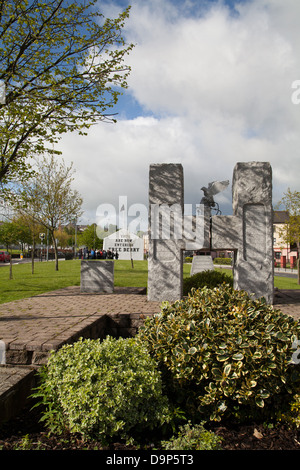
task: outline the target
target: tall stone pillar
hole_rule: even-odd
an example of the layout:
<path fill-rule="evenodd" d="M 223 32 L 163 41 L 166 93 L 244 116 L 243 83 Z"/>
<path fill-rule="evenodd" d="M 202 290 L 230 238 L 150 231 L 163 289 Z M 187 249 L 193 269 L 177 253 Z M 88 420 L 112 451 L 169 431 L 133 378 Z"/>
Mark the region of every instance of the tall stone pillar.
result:
<path fill-rule="evenodd" d="M 184 195 L 183 168 L 181 164 L 154 164 L 150 165 L 149 176 L 149 247 L 148 270 L 148 300 L 155 301 L 174 301 L 182 298 L 182 271 L 183 255 L 182 251 L 184 247 L 182 227 L 184 204 Z"/>
<path fill-rule="evenodd" d="M 237 163 L 234 169 L 232 189 L 233 199 L 233 216 L 212 216 L 212 250 L 234 250 L 233 274 L 234 288 L 238 290 L 245 290 L 251 297 L 256 298 L 264 297 L 269 304 L 273 304 L 274 296 L 273 242 L 272 178 L 272 170 L 269 162 L 250 162 L 246 163 Z"/>
<path fill-rule="evenodd" d="M 268 303 L 273 303 L 274 291 L 273 246 L 273 219 L 272 196 L 272 169 L 270 164 L 266 162 L 251 162 L 247 163 L 237 163 L 234 170 L 233 179 L 233 214 L 241 221 L 242 231 L 242 235 L 236 255 L 234 270 L 234 288 L 246 290 L 250 294 L 254 294 L 255 298 L 264 297 Z"/>

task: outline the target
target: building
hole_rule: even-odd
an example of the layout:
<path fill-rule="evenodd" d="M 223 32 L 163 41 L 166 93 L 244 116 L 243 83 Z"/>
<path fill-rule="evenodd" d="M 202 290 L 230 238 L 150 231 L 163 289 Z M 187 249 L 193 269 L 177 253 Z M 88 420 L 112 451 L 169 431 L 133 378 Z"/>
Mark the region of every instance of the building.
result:
<path fill-rule="evenodd" d="M 283 236 L 284 230 L 289 221 L 289 211 L 274 211 L 273 216 L 273 241 L 274 259 L 275 263 L 279 266 L 285 267 L 286 263 L 290 263 L 293 265 L 295 259 L 297 259 L 297 251 L 288 243 L 284 240 Z"/>
<path fill-rule="evenodd" d="M 108 236 L 103 239 L 103 249 L 114 253 L 118 253 L 118 258 L 121 260 L 144 260 L 144 242 L 143 238 L 138 237 L 136 234 L 130 233 L 125 229 L 122 229 Z"/>

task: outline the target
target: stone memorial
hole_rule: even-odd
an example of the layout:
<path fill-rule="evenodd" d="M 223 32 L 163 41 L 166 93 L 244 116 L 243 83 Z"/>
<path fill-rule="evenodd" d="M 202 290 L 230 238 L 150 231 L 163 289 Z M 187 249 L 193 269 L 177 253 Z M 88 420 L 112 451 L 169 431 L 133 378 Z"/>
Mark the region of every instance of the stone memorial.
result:
<path fill-rule="evenodd" d="M 205 255 L 196 255 L 198 256 L 193 256 L 191 270 L 190 274 L 191 276 L 197 273 L 209 270 L 214 270 L 214 266 L 213 261 L 211 256 Z"/>
<path fill-rule="evenodd" d="M 114 289 L 114 260 L 81 260 L 81 280 L 80 289 L 82 293 L 92 293 L 96 294 L 105 293 L 113 293 Z"/>
<path fill-rule="evenodd" d="M 211 249 L 234 250 L 233 278 L 235 289 L 246 291 L 255 298 L 265 297 L 267 303 L 272 304 L 274 299 L 273 239 L 272 178 L 272 169 L 270 164 L 266 162 L 252 162 L 248 163 L 237 163 L 234 170 L 232 187 L 233 201 L 233 216 L 213 216 L 211 227 Z"/>
<path fill-rule="evenodd" d="M 175 164 L 159 164 L 150 166 L 149 181 L 149 252 L 148 275 L 148 299 L 159 301 L 173 301 L 182 298 L 182 250 L 187 248 L 211 250 L 229 250 L 234 252 L 233 275 L 235 289 L 244 290 L 254 298 L 264 297 L 267 303 L 273 303 L 274 293 L 272 199 L 272 170 L 269 162 L 248 162 L 237 163 L 234 169 L 232 188 L 233 216 L 211 215 L 211 210 L 214 205 L 212 196 L 224 188 L 229 182 L 211 183 L 205 190 L 205 197 L 202 202 L 204 206 L 204 221 L 202 243 L 198 244 L 199 237 L 192 243 L 184 239 L 184 232 L 180 232 L 180 225 L 183 219 L 183 170 L 181 165 Z M 164 213 L 169 218 L 171 230 L 168 231 L 162 222 Z M 156 215 L 161 214 L 161 218 Z"/>
<path fill-rule="evenodd" d="M 182 297 L 183 245 L 182 234 L 180 239 L 181 223 L 181 218 L 183 211 L 183 168 L 181 164 L 154 164 L 150 166 L 149 179 L 149 226 L 150 230 L 149 237 L 148 278 L 148 300 L 158 301 L 165 300 L 174 301 Z"/>

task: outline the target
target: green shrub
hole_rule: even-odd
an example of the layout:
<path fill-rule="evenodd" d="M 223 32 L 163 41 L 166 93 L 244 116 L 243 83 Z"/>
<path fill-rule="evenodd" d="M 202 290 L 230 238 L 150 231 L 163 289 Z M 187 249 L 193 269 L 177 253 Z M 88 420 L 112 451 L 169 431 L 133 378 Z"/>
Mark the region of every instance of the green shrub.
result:
<path fill-rule="evenodd" d="M 228 284 L 231 286 L 233 285 L 233 280 L 232 276 L 219 271 L 213 270 L 207 270 L 202 272 L 197 273 L 192 276 L 183 279 L 183 295 L 186 296 L 191 292 L 192 288 L 199 289 L 205 287 L 214 288 L 223 283 Z"/>
<path fill-rule="evenodd" d="M 160 314 L 146 320 L 138 336 L 147 346 L 151 354 L 159 363 L 167 385 L 169 395 L 184 408 L 187 417 L 199 413 L 198 420 L 214 420 L 229 419 L 241 422 L 246 420 L 275 418 L 279 410 L 283 409 L 291 399 L 299 380 L 299 365 L 290 364 L 293 351 L 292 345 L 296 337 L 300 337 L 300 323 L 288 316 L 259 300 L 251 300 L 245 291 L 236 291 L 227 285 L 216 288 L 193 291 L 189 297 L 173 304 L 163 303 Z"/>
<path fill-rule="evenodd" d="M 213 264 L 222 265 L 231 265 L 232 263 L 232 259 L 230 258 L 224 258 L 218 257 L 220 258 L 215 258 L 213 262 L 215 263 Z"/>
<path fill-rule="evenodd" d="M 47 366 L 41 373 L 41 382 L 34 396 L 40 398 L 46 407 L 44 418 L 49 428 L 54 432 L 61 432 L 65 430 L 73 433 L 77 432 L 86 437 L 96 437 L 99 441 L 108 442 L 110 437 L 123 436 L 128 436 L 128 432 L 138 425 L 143 429 L 152 429 L 169 421 L 170 417 L 167 399 L 162 392 L 162 383 L 160 373 L 156 367 L 155 361 L 151 358 L 144 345 L 131 338 L 123 339 L 115 339 L 108 337 L 102 342 L 95 340 L 81 340 L 71 345 L 64 346 L 56 352 L 51 354 Z"/>
<path fill-rule="evenodd" d="M 185 262 L 187 263 L 191 263 L 193 259 L 192 257 L 185 257 Z"/>
<path fill-rule="evenodd" d="M 298 392 L 293 398 L 293 399 L 290 404 L 290 408 L 284 413 L 281 414 L 280 419 L 280 420 L 289 425 L 296 428 L 300 428 L 300 395 Z"/>
<path fill-rule="evenodd" d="M 193 426 L 189 423 L 179 427 L 178 436 L 172 438 L 168 441 L 162 441 L 162 448 L 165 450 L 221 450 L 221 438 L 212 432 L 205 429 L 202 424 L 197 424 Z"/>

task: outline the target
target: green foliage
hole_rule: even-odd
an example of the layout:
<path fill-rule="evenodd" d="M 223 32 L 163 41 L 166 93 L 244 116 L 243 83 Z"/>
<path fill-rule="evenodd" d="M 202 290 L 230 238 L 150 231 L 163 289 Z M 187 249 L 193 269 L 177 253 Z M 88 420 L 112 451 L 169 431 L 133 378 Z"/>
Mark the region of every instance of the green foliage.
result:
<path fill-rule="evenodd" d="M 94 340 L 81 340 L 71 345 L 63 346 L 59 351 L 52 353 L 47 366 L 41 373 L 41 382 L 34 396 L 39 397 L 46 408 L 43 418 L 50 429 L 56 432 L 68 431 L 81 433 L 85 437 L 94 437 L 103 442 L 120 435 L 124 437 L 135 427 L 140 425 L 142 429 L 152 429 L 170 420 L 170 416 L 167 399 L 163 394 L 161 376 L 154 361 L 148 353 L 144 345 L 132 339 L 114 339 L 108 336 L 104 341 Z"/>
<path fill-rule="evenodd" d="M 97 228 L 96 224 L 92 224 L 92 225 L 87 226 L 83 232 L 78 235 L 78 245 L 80 246 L 84 246 L 90 249 L 95 248 L 95 249 L 99 249 L 103 247 L 103 240 L 100 240 L 97 234 Z"/>
<path fill-rule="evenodd" d="M 158 362 L 163 371 L 169 395 L 186 410 L 187 417 L 199 414 L 198 419 L 218 421 L 228 419 L 241 422 L 245 420 L 276 418 L 278 411 L 288 405 L 299 382 L 299 366 L 290 364 L 293 351 L 292 345 L 296 338 L 300 336 L 300 323 L 288 316 L 259 300 L 251 300 L 245 291 L 236 291 L 228 285 L 223 285 L 213 289 L 205 287 L 201 290 L 193 291 L 188 298 L 173 304 L 163 303 L 160 314 L 148 319 L 139 333 L 139 338 L 146 344 L 151 354 Z"/>
<path fill-rule="evenodd" d="M 26 228 L 16 221 L 12 222 L 6 222 L 8 221 L 4 222 L 0 225 L 0 244 L 2 244 L 6 246 L 7 250 L 9 249 L 11 245 L 17 244 L 24 240 L 27 235 L 28 238 L 28 229 L 26 232 Z"/>
<path fill-rule="evenodd" d="M 72 163 L 68 168 L 63 160 L 59 161 L 52 155 L 48 156 L 44 156 L 41 160 L 36 159 L 36 171 L 33 177 L 23 181 L 20 187 L 12 198 L 13 205 L 19 214 L 26 217 L 30 220 L 34 220 L 44 227 L 44 231 L 48 230 L 50 242 L 54 247 L 55 255 L 55 269 L 58 270 L 58 255 L 57 238 L 55 232 L 63 224 L 71 223 L 83 214 L 81 208 L 83 201 L 78 191 L 72 188 L 74 170 Z"/>
<path fill-rule="evenodd" d="M 202 272 L 197 273 L 192 276 L 183 279 L 183 295 L 186 296 L 191 290 L 193 288 L 197 289 L 205 287 L 213 288 L 223 283 L 228 284 L 231 286 L 233 285 L 233 281 L 232 276 L 219 271 L 213 270 L 207 270 Z"/>
<path fill-rule="evenodd" d="M 294 395 L 293 399 L 290 404 L 290 408 L 284 413 L 281 414 L 280 419 L 282 421 L 288 424 L 293 427 L 298 428 L 300 428 L 300 394 L 298 393 Z"/>
<path fill-rule="evenodd" d="M 214 260 L 214 264 L 221 265 L 231 265 L 232 263 L 232 259 L 230 258 L 223 258 L 219 257 L 221 258 L 215 258 Z"/>
<path fill-rule="evenodd" d="M 162 446 L 164 450 L 221 450 L 221 439 L 211 431 L 207 431 L 202 424 L 197 424 L 192 427 L 190 422 L 182 426 L 179 427 L 179 431 L 177 437 L 173 437 L 168 441 L 162 441 Z"/>
<path fill-rule="evenodd" d="M 5 103 L 0 104 L 1 138 L 0 145 L 0 182 L 14 181 L 14 177 L 23 180 L 30 174 L 28 158 L 34 155 L 43 154 L 47 148 L 53 153 L 60 153 L 52 147 L 60 139 L 62 134 L 71 131 L 77 131 L 83 135 L 92 124 L 101 121 L 116 121 L 110 110 L 117 102 L 122 89 L 126 88 L 130 68 L 124 64 L 124 59 L 134 46 L 126 44 L 122 34 L 124 24 L 129 15 L 130 6 L 121 12 L 116 19 L 103 18 L 96 0 L 79 0 L 72 2 L 65 0 L 34 0 L 11 1 L 3 0 L 1 4 L 0 50 L 1 57 L 0 72 L 0 79 L 4 81 L 6 89 Z"/>

